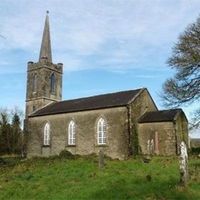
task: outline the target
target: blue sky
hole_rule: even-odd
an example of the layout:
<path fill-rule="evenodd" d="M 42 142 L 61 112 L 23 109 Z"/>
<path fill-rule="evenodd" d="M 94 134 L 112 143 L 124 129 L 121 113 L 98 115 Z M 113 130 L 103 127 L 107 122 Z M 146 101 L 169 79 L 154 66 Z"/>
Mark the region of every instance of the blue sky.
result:
<path fill-rule="evenodd" d="M 69 99 L 116 91 L 147 87 L 159 108 L 163 109 L 162 103 L 158 94 L 161 90 L 162 85 L 165 80 L 173 75 L 174 71 L 167 66 L 166 61 L 171 53 L 171 49 L 176 41 L 180 33 L 183 32 L 187 25 L 195 21 L 200 13 L 200 0 L 136 0 L 48 0 L 44 1 L 38 0 L 19 0 L 15 1 L 11 0 L 0 0 L 0 7 L 0 107 L 11 108 L 17 106 L 24 110 L 25 102 L 26 80 L 26 70 L 28 61 L 38 61 L 46 10 L 49 10 L 53 57 L 53 63 L 63 62 L 64 66 L 63 89 L 63 99 Z M 183 107 L 189 119 L 191 107 Z"/>

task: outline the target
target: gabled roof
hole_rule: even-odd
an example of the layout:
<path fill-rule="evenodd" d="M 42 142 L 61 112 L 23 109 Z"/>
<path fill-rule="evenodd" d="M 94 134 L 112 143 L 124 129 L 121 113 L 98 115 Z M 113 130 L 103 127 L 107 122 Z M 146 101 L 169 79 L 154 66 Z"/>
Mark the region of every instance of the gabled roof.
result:
<path fill-rule="evenodd" d="M 46 106 L 35 112 L 30 115 L 29 117 L 41 116 L 46 115 L 58 114 L 62 113 L 66 113 L 82 111 L 99 109 L 106 108 L 118 107 L 127 105 L 134 100 L 137 96 L 144 88 L 143 89 L 139 89 L 119 92 L 100 95 L 83 98 L 76 99 L 57 102 Z"/>
<path fill-rule="evenodd" d="M 183 113 L 182 109 L 169 109 L 171 110 L 166 110 L 156 111 L 148 112 L 141 116 L 139 120 L 137 121 L 140 123 L 146 123 L 157 122 L 161 122 L 174 121 L 177 114 L 181 112 Z"/>

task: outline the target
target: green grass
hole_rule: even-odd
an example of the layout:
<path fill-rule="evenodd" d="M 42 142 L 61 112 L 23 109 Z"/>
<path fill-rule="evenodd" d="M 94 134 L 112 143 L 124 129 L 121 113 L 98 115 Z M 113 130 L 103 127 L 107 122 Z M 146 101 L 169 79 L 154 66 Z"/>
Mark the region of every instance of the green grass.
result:
<path fill-rule="evenodd" d="M 194 158 L 190 159 L 190 180 L 186 188 L 181 187 L 179 184 L 179 171 L 177 158 L 165 157 L 154 157 L 150 163 L 145 163 L 139 158 L 125 161 L 111 160 L 106 160 L 106 165 L 104 169 L 98 169 L 98 158 L 78 158 L 74 160 L 68 160 L 63 158 L 53 157 L 55 158 L 43 159 L 33 159 L 25 161 L 16 160 L 5 166 L 0 168 L 0 200 L 6 199 L 5 200 L 11 199 L 15 200 L 19 199 L 34 200 L 40 199 L 43 200 L 50 199 L 54 200 L 59 199 L 89 199 L 93 200 L 98 199 L 136 199 L 140 200 L 145 199 L 151 200 L 156 199 L 181 199 L 196 200 L 200 199 L 200 160 Z"/>

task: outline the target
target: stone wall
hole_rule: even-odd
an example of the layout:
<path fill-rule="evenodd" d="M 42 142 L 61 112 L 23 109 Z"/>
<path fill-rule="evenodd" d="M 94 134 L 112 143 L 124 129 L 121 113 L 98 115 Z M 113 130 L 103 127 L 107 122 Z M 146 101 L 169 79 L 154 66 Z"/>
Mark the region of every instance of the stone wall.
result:
<path fill-rule="evenodd" d="M 60 101 L 62 98 L 62 74 L 63 66 L 61 63 L 56 65 L 55 64 L 47 63 L 42 63 L 38 62 L 38 63 L 29 62 L 28 64 L 27 81 L 26 104 L 26 116 L 27 116 L 34 111 L 40 108 L 41 108 L 51 102 Z M 51 93 L 50 78 L 52 73 L 54 73 L 55 77 L 55 82 L 56 86 L 54 95 Z M 36 87 L 34 90 L 33 86 L 34 88 L 33 80 L 35 76 L 36 78 Z"/>
<path fill-rule="evenodd" d="M 139 149 L 138 132 L 139 132 L 137 125 L 137 122 L 138 120 L 145 112 L 154 111 L 158 110 L 156 106 L 147 89 L 144 89 L 136 98 L 131 105 L 129 109 L 130 115 L 130 132 L 131 136 L 130 137 L 130 145 L 132 149 L 133 150 L 131 150 L 133 154 L 137 154 L 140 150 Z"/>
<path fill-rule="evenodd" d="M 37 156 L 46 156 L 59 154 L 63 150 L 65 149 L 72 152 L 74 154 L 79 154 L 84 155 L 94 153 L 98 153 L 100 149 L 104 149 L 105 153 L 109 156 L 113 158 L 126 159 L 128 155 L 128 144 L 127 107 L 119 107 L 117 108 L 113 108 L 79 112 L 45 116 L 29 118 L 28 127 L 29 132 L 28 157 Z M 97 122 L 100 117 L 102 117 L 106 120 L 107 124 L 107 144 L 101 146 L 97 144 Z M 71 120 L 74 120 L 76 129 L 76 146 L 68 146 L 68 132 L 67 134 L 68 125 Z M 49 122 L 51 129 L 51 142 L 50 147 L 43 147 L 43 132 L 44 126 L 46 122 Z"/>
<path fill-rule="evenodd" d="M 139 145 L 142 153 L 145 154 L 149 154 L 148 145 L 148 140 L 150 140 L 150 142 L 153 138 L 154 144 L 154 153 L 161 155 L 175 155 L 176 153 L 176 144 L 175 131 L 173 122 L 155 122 L 153 123 L 140 123 L 138 124 L 139 136 Z"/>
<path fill-rule="evenodd" d="M 181 141 L 184 141 L 188 148 L 189 143 L 188 130 L 188 123 L 186 118 L 184 114 L 183 113 L 179 113 L 176 118 L 175 124 L 175 128 L 177 140 L 177 152 L 179 155 L 180 151 L 179 147 L 181 143 Z"/>
<path fill-rule="evenodd" d="M 181 141 L 184 141 L 188 146 L 188 123 L 186 118 L 183 112 L 179 112 L 181 113 L 178 113 L 174 120 L 175 121 L 167 122 L 159 122 L 143 123 L 139 123 L 138 125 L 139 137 L 139 143 L 141 150 L 142 154 L 149 154 L 148 147 L 148 140 L 152 140 L 153 138 L 154 144 L 154 152 L 155 154 L 166 155 L 175 155 L 180 153 L 180 149 L 179 148 Z"/>
<path fill-rule="evenodd" d="M 26 116 L 27 116 L 35 111 L 39 110 L 40 109 L 46 105 L 48 105 L 54 102 L 55 102 L 57 101 L 52 101 L 52 99 L 42 98 L 36 98 L 38 99 L 33 99 L 29 101 L 26 102 Z"/>

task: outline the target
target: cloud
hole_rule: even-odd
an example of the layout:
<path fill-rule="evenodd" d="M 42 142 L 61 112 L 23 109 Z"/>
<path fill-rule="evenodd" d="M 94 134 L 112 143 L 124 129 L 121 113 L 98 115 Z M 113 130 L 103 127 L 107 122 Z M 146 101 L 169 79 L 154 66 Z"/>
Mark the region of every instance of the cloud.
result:
<path fill-rule="evenodd" d="M 136 78 L 149 79 L 161 78 L 160 77 L 159 75 L 144 75 L 140 74 L 142 75 L 135 75 Z"/>
<path fill-rule="evenodd" d="M 200 129 L 194 129 L 190 131 L 189 134 L 191 138 L 200 138 Z"/>
<path fill-rule="evenodd" d="M 96 68 L 107 69 L 115 68 L 125 70 L 132 68 L 149 67 L 147 62 L 151 61 L 153 57 L 155 65 L 165 65 L 166 56 L 167 56 L 173 43 L 177 40 L 178 34 L 183 31 L 187 24 L 193 22 L 197 17 L 199 12 L 200 4 L 198 0 L 159 1 L 157 0 L 150 1 L 138 0 L 108 0 L 89 0 L 63 1 L 65 0 L 31 1 L 28 4 L 26 0 L 12 1 L 0 1 L 0 7 L 6 10 L 0 14 L 0 20 L 1 34 L 7 38 L 5 42 L 1 37 L 0 49 L 8 51 L 11 49 L 19 49 L 34 57 L 30 59 L 37 61 L 38 57 L 42 34 L 45 14 L 45 10 L 49 9 L 53 52 L 55 62 L 64 62 L 65 70 L 79 70 Z M 155 56 L 163 58 L 155 60 Z"/>
<path fill-rule="evenodd" d="M 173 73 L 166 65 L 166 61 L 171 53 L 171 48 L 177 40 L 178 36 L 186 27 L 190 23 L 194 22 L 199 15 L 200 5 L 200 0 L 167 0 L 163 1 L 159 0 L 54 0 L 48 0 L 44 1 L 38 0 L 31 1 L 23 0 L 5 0 L 0 2 L 0 70 L 1 90 L 3 95 L 0 100 L 1 106 L 18 104 L 22 107 L 24 103 L 27 61 L 38 61 L 46 10 L 50 10 L 50 25 L 54 63 L 63 62 L 65 71 L 64 75 L 68 81 L 67 84 L 75 83 L 76 86 L 70 85 L 69 89 L 63 91 L 67 97 L 72 96 L 87 95 L 116 90 L 123 89 L 147 86 L 156 101 L 156 96 L 155 91 L 159 91 L 163 81 Z M 76 80 L 81 78 L 84 70 L 86 72 L 84 81 Z M 74 80 L 75 74 L 79 74 L 78 78 Z M 92 78 L 91 82 L 88 84 L 88 78 Z M 10 81 L 15 79 L 20 81 Z M 101 87 L 106 90 L 101 91 Z M 190 113 L 187 109 L 185 113 Z M 90 88 L 93 86 L 94 90 Z"/>

